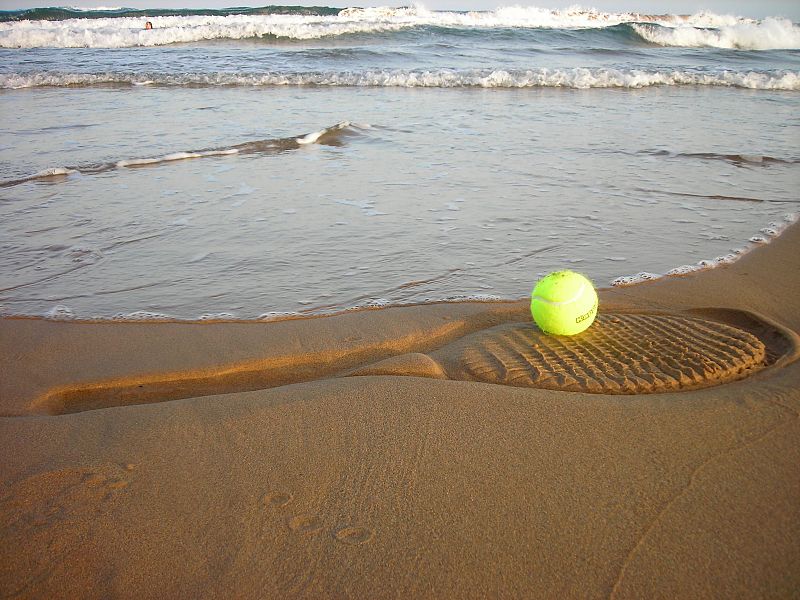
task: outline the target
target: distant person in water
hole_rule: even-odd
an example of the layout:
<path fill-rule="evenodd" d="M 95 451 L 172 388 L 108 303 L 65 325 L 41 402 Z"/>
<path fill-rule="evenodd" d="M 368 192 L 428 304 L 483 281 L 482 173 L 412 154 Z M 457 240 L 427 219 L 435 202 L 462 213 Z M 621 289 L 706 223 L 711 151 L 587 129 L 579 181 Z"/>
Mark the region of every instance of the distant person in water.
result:
<path fill-rule="evenodd" d="M 147 21 L 145 25 L 145 29 L 148 30 L 154 29 L 153 28 L 152 22 L 148 21 Z"/>

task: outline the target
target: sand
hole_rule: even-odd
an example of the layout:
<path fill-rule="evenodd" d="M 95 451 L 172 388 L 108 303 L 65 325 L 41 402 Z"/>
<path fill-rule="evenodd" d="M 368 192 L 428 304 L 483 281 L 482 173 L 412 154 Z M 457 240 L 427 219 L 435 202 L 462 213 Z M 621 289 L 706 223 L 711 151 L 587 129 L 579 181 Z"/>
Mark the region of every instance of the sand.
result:
<path fill-rule="evenodd" d="M 18 598 L 109 598 L 800 598 L 800 343 L 800 226 L 730 266 L 629 287 L 601 290 L 601 317 L 586 333 L 569 340 L 544 337 L 530 323 L 525 302 L 443 304 L 361 311 L 328 317 L 269 323 L 87 323 L 0 319 L 0 596 Z"/>

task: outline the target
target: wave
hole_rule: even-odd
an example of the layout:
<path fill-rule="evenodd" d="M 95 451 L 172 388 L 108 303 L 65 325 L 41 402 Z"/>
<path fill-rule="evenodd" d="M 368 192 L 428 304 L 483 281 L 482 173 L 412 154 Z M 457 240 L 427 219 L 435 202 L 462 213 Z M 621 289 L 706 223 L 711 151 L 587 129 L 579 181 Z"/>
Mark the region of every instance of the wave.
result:
<path fill-rule="evenodd" d="M 521 28 L 588 29 L 616 26 L 624 23 L 643 22 L 659 24 L 664 26 L 689 25 L 700 27 L 717 27 L 744 22 L 757 22 L 753 20 L 729 15 L 720 15 L 703 10 L 692 15 L 652 14 L 633 12 L 606 12 L 575 6 L 564 9 L 554 9 L 531 6 L 508 6 L 489 11 L 431 11 L 418 4 L 411 7 L 398 8 L 380 7 L 345 9 L 339 13 L 339 17 L 363 20 L 390 20 L 405 21 L 419 25 L 430 25 L 448 27 Z"/>
<path fill-rule="evenodd" d="M 81 47 L 115 48 L 164 45 L 212 40 L 238 40 L 260 38 L 307 40 L 356 34 L 393 32 L 428 27 L 476 31 L 491 29 L 566 29 L 571 30 L 600 29 L 636 23 L 638 36 L 650 43 L 668 45 L 668 32 L 672 30 L 684 32 L 676 35 L 675 43 L 692 32 L 699 36 L 710 35 L 705 28 L 722 28 L 733 47 L 799 47 L 780 45 L 795 39 L 795 27 L 788 21 L 780 19 L 755 20 L 703 12 L 689 16 L 610 13 L 579 9 L 553 10 L 534 7 L 508 7 L 482 12 L 433 12 L 418 6 L 413 8 L 319 9 L 302 9 L 298 7 L 266 7 L 258 9 L 178 10 L 132 11 L 128 9 L 77 12 L 73 9 L 37 9 L 33 10 L 63 11 L 64 20 L 13 18 L 6 12 L 0 21 L 0 48 L 54 47 L 58 48 Z M 152 21 L 153 30 L 144 30 L 144 20 Z"/>
<path fill-rule="evenodd" d="M 143 18 L 99 18 L 92 21 L 70 20 L 57 22 L 41 21 L 26 21 L 18 23 L 0 23 L 0 48 L 110 48 L 149 47 L 214 40 L 282 39 L 291 40 L 307 40 L 356 34 L 390 32 L 410 28 L 412 24 L 389 21 L 380 22 L 343 20 L 338 18 L 312 17 L 299 17 L 292 15 L 277 15 L 266 17 L 232 15 L 225 17 L 176 17 L 172 16 L 147 18 L 155 28 L 145 31 Z"/>
<path fill-rule="evenodd" d="M 800 220 L 800 213 L 794 212 L 785 215 L 781 221 L 772 222 L 762 229 L 755 235 L 750 238 L 745 246 L 738 248 L 727 254 L 711 259 L 705 259 L 691 265 L 683 265 L 670 269 L 665 274 L 646 272 L 642 272 L 632 275 L 618 277 L 611 281 L 611 285 L 615 287 L 624 287 L 657 280 L 666 277 L 682 276 L 696 272 L 712 269 L 721 266 L 733 264 L 746 254 L 763 244 L 767 244 L 782 234 L 787 228 Z"/>
<path fill-rule="evenodd" d="M 738 23 L 721 27 L 717 29 L 708 29 L 686 26 L 669 28 L 653 24 L 631 24 L 635 31 L 646 41 L 661 46 L 684 47 L 706 47 L 745 50 L 800 49 L 800 27 L 786 19 L 768 18 L 761 22 L 755 23 Z"/>
<path fill-rule="evenodd" d="M 298 15 L 313 16 L 336 15 L 343 9 L 330 7 L 278 6 L 254 7 L 238 7 L 215 9 L 139 9 L 119 7 L 96 7 L 92 8 L 62 7 L 33 8 L 7 11 L 0 11 L 0 22 L 29 21 L 59 21 L 71 19 L 93 19 L 130 17 L 140 19 L 153 17 L 172 16 L 217 16 L 240 15 Z"/>
<path fill-rule="evenodd" d="M 50 87 L 128 85 L 190 86 L 194 87 L 243 86 L 265 87 L 288 86 L 444 88 L 569 88 L 578 89 L 601 88 L 644 88 L 658 86 L 698 86 L 729 87 L 759 90 L 800 91 L 800 71 L 717 71 L 653 70 L 591 68 L 555 69 L 541 68 L 533 70 L 378 70 L 290 73 L 245 73 L 225 72 L 180 74 L 111 72 L 93 74 L 49 72 L 0 74 L 0 89 L 14 89 L 38 87 Z"/>
<path fill-rule="evenodd" d="M 368 129 L 370 125 L 361 125 L 344 121 L 317 131 L 301 135 L 283 138 L 255 140 L 230 146 L 199 150 L 176 152 L 156 157 L 127 159 L 104 163 L 82 166 L 50 168 L 25 177 L 0 182 L 0 188 L 12 187 L 27 182 L 41 180 L 61 180 L 75 174 L 91 175 L 121 168 L 136 168 L 154 166 L 182 160 L 232 155 L 263 154 L 280 154 L 312 144 L 338 146 L 342 144 L 342 136 L 363 129 Z"/>
<path fill-rule="evenodd" d="M 689 153 L 676 153 L 665 150 L 644 151 L 643 154 L 647 154 L 653 156 L 669 158 L 679 158 L 696 159 L 712 161 L 724 161 L 739 167 L 754 166 L 768 166 L 776 164 L 786 165 L 795 164 L 800 164 L 800 158 L 781 158 L 757 154 L 715 153 L 711 152 Z"/>

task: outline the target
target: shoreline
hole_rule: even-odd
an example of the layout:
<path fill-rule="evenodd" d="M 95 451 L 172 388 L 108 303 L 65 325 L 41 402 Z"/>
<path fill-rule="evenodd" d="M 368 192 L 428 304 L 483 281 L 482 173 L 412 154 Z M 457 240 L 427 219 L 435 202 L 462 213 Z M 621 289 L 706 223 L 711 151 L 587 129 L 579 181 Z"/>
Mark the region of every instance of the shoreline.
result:
<path fill-rule="evenodd" d="M 483 303 L 487 304 L 516 303 L 525 301 L 526 297 L 515 299 L 498 297 L 490 294 L 475 294 L 457 298 L 449 298 L 419 302 L 388 302 L 381 304 L 377 298 L 374 304 L 369 303 L 341 308 L 335 307 L 328 313 L 323 306 L 320 312 L 268 312 L 256 318 L 238 318 L 231 313 L 222 312 L 205 314 L 194 318 L 183 318 L 145 311 L 136 311 L 118 316 L 102 317 L 74 317 L 69 307 L 57 305 L 43 315 L 0 313 L 0 319 L 31 319 L 58 322 L 87 323 L 264 323 L 332 317 L 356 312 L 446 304 Z M 750 238 L 744 246 L 732 250 L 728 254 L 711 259 L 703 259 L 692 265 L 686 264 L 674 267 L 663 273 L 640 272 L 634 275 L 621 275 L 612 279 L 607 287 L 597 287 L 602 290 L 638 285 L 659 280 L 678 278 L 734 264 L 752 252 L 774 241 L 800 220 L 800 212 L 786 213 L 779 222 L 771 222 Z"/>
<path fill-rule="evenodd" d="M 420 305 L 273 322 L 85 322 L 0 318 L 0 452 L 0 480 L 6 492 L 0 503 L 0 589 L 5 595 L 157 598 L 166 596 L 326 598 L 401 597 L 792 597 L 800 585 L 800 471 L 800 271 L 800 227 L 796 226 L 732 264 L 633 286 L 600 289 L 600 320 L 591 353 L 580 355 L 581 337 L 548 364 L 586 387 L 582 392 L 491 383 L 474 377 L 519 376 L 519 366 L 501 352 L 483 352 L 523 333 L 543 350 L 557 348 L 531 330 L 527 301 Z M 692 388 L 690 379 L 664 392 L 628 394 L 589 393 L 591 380 L 618 382 L 606 374 L 631 367 L 639 338 L 679 342 L 702 329 L 709 332 L 702 343 L 721 348 L 704 376 L 720 376 L 721 385 Z M 691 355 L 660 344 L 653 354 L 671 360 L 678 376 Z M 739 339 L 763 364 L 754 368 L 726 346 Z M 646 377 L 629 377 L 632 391 L 656 389 Z M 530 381 L 540 373 L 531 353 Z"/>

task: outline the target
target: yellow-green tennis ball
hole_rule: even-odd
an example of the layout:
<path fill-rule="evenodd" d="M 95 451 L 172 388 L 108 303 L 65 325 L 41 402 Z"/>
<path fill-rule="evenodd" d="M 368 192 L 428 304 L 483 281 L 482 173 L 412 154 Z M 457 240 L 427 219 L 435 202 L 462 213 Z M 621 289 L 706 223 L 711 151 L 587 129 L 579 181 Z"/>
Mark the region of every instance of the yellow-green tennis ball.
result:
<path fill-rule="evenodd" d="M 531 313 L 537 325 L 546 333 L 557 335 L 574 335 L 583 331 L 589 327 L 596 317 L 598 305 L 598 296 L 591 282 L 581 274 L 566 270 L 551 273 L 538 282 L 532 292 L 531 299 Z"/>

